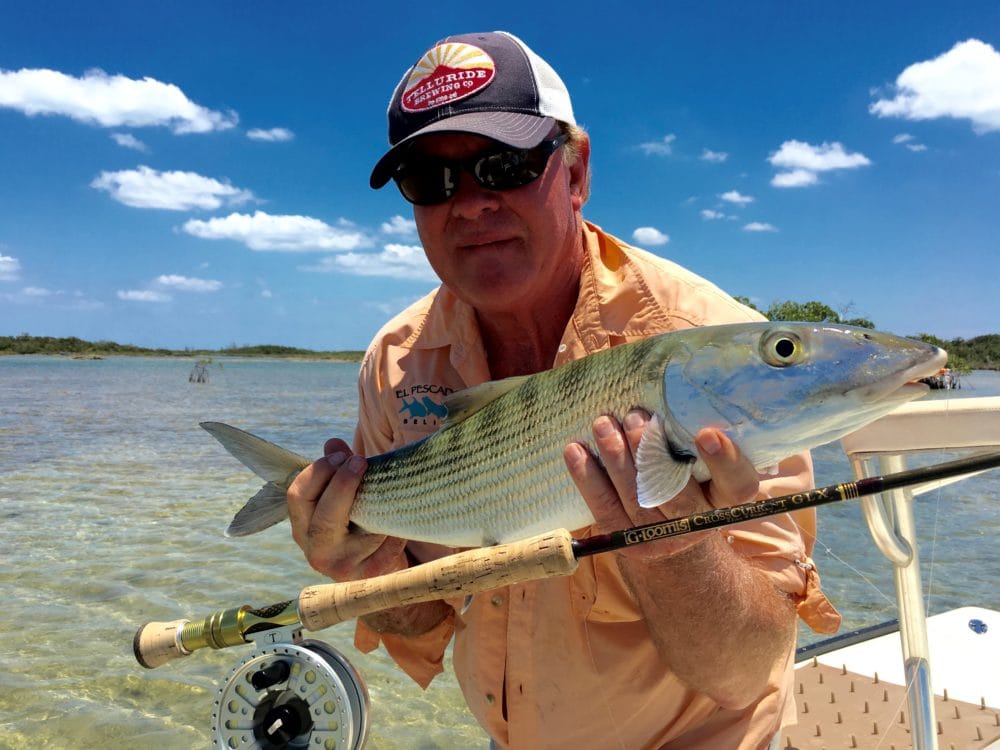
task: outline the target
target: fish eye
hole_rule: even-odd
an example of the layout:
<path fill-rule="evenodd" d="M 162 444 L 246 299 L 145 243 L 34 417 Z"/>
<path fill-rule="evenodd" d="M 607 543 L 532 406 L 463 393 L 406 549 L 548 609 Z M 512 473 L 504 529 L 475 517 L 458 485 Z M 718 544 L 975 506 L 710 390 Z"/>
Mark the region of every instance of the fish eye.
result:
<path fill-rule="evenodd" d="M 801 342 L 798 336 L 787 331 L 776 331 L 763 337 L 760 347 L 760 352 L 763 360 L 768 364 L 775 367 L 786 367 L 802 361 L 803 350 Z"/>

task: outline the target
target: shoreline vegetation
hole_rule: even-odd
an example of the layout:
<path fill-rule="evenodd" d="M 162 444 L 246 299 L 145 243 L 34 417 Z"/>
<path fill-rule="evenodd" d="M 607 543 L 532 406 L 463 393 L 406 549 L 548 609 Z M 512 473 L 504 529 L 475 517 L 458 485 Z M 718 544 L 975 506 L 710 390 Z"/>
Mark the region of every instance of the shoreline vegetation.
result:
<path fill-rule="evenodd" d="M 148 348 L 106 341 L 89 342 L 75 337 L 53 337 L 22 334 L 17 336 L 0 336 L 0 355 L 41 355 L 64 356 L 80 359 L 97 359 L 116 356 L 168 357 L 201 359 L 222 358 L 265 358 L 347 362 L 360 362 L 364 355 L 364 351 L 322 351 L 270 344 L 239 346 L 234 345 L 220 349 L 184 349 Z M 982 370 L 1000 370 L 1000 334 L 988 334 L 968 339 L 943 340 L 928 334 L 916 334 L 911 337 L 930 342 L 942 347 L 949 353 L 949 366 L 957 371 Z"/>
<path fill-rule="evenodd" d="M 75 337 L 51 337 L 22 334 L 18 336 L 0 336 L 0 355 L 41 355 L 64 356 L 80 359 L 100 359 L 106 357 L 128 356 L 207 359 L 214 358 L 263 358 L 317 360 L 344 362 L 360 362 L 364 355 L 364 351 L 319 351 L 294 347 L 275 345 L 232 346 L 217 350 L 205 349 L 184 349 L 148 348 L 106 341 L 89 342 Z"/>

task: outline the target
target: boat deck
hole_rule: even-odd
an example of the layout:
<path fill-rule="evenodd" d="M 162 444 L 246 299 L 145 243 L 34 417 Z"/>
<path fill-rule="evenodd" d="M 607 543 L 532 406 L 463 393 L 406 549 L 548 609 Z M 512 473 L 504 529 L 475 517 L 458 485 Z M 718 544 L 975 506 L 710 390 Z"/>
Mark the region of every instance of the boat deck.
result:
<path fill-rule="evenodd" d="M 914 746 L 909 720 L 899 632 L 892 632 L 815 656 L 796 666 L 796 697 L 799 724 L 785 730 L 781 746 L 794 750 L 826 750 L 853 749 L 906 750 Z M 967 606 L 928 618 L 928 635 L 934 669 L 932 674 L 938 746 L 942 750 L 1000 749 L 1000 612 Z"/>

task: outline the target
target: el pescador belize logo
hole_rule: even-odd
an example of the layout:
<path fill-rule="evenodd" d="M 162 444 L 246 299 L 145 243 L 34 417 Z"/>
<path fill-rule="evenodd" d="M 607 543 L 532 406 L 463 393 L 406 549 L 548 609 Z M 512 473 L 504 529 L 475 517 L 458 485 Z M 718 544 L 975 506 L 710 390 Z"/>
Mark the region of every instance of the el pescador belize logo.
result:
<path fill-rule="evenodd" d="M 452 388 L 434 384 L 418 384 L 396 389 L 394 394 L 401 404 L 399 411 L 403 416 L 403 425 L 422 425 L 437 426 L 447 415 L 447 409 L 443 403 L 444 397 L 454 392 Z"/>
<path fill-rule="evenodd" d="M 439 45 L 428 51 L 415 66 L 407 81 L 400 105 L 406 112 L 421 112 L 436 108 L 467 97 L 479 92 L 493 81 L 495 74 L 494 60 L 480 48 L 464 43 L 451 42 Z"/>

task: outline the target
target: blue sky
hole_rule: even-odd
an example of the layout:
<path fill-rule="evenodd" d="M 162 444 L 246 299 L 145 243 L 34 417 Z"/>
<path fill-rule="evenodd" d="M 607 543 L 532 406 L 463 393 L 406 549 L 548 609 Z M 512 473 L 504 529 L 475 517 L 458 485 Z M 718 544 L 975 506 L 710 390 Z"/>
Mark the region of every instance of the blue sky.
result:
<path fill-rule="evenodd" d="M 564 6 L 533 3 L 101 2 L 5 0 L 0 6 L 0 336 L 27 333 L 177 348 L 271 343 L 320 349 L 363 349 L 384 319 L 433 287 L 406 204 L 393 187 L 370 191 L 367 174 L 385 148 L 385 105 L 399 77 L 433 42 L 450 33 L 502 29 L 516 33 L 556 68 L 570 89 L 577 119 L 592 135 L 593 194 L 584 214 L 604 229 L 682 264 L 764 308 L 776 300 L 819 300 L 889 331 L 965 338 L 1000 331 L 1000 9 L 996 2 L 816 3 L 630 3 L 616 10 L 588 0 Z"/>

